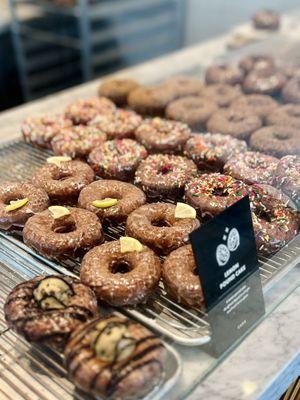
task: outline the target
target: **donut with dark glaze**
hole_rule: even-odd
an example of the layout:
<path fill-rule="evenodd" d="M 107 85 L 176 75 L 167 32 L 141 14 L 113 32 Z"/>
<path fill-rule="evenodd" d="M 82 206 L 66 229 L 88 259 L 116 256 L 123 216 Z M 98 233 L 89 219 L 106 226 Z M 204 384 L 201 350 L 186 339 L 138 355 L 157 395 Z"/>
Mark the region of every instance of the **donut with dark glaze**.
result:
<path fill-rule="evenodd" d="M 220 84 L 212 84 L 204 87 L 200 94 L 201 97 L 205 97 L 216 103 L 220 107 L 228 107 L 235 99 L 239 98 L 242 94 L 240 87 L 238 85 L 234 86 L 227 84 L 218 83 Z"/>
<path fill-rule="evenodd" d="M 108 79 L 103 81 L 100 85 L 98 91 L 100 97 L 105 97 L 109 99 L 114 103 L 119 106 L 123 106 L 127 104 L 127 98 L 130 92 L 140 86 L 135 80 L 122 78 L 114 78 Z"/>
<path fill-rule="evenodd" d="M 266 121 L 267 125 L 279 125 L 288 127 L 292 127 L 297 128 L 300 132 L 300 104 L 287 104 L 278 107 L 272 112 L 267 116 Z"/>
<path fill-rule="evenodd" d="M 167 79 L 163 83 L 164 86 L 171 88 L 173 95 L 173 99 L 180 98 L 190 96 L 195 96 L 200 94 L 203 88 L 203 82 L 198 78 L 192 76 L 184 75 L 177 75 Z"/>
<path fill-rule="evenodd" d="M 85 99 L 79 99 L 75 101 L 66 107 L 65 112 L 66 117 L 72 120 L 74 124 L 82 125 L 86 124 L 100 114 L 105 114 L 113 112 L 116 108 L 114 103 L 108 99 L 104 97 L 92 97 Z"/>
<path fill-rule="evenodd" d="M 250 56 L 246 56 L 240 60 L 239 65 L 239 66 L 245 73 L 249 73 L 250 71 L 257 70 L 266 70 L 270 71 L 274 70 L 275 66 L 275 61 L 272 56 L 262 55 L 248 55 Z"/>
<path fill-rule="evenodd" d="M 249 73 L 245 78 L 243 84 L 243 89 L 245 93 L 250 94 L 252 93 L 270 95 L 274 95 L 278 94 L 286 83 L 286 78 L 284 74 L 279 70 L 275 69 L 272 71 L 262 69 L 260 70 L 254 70 Z"/>
<path fill-rule="evenodd" d="M 230 107 L 239 109 L 243 109 L 248 110 L 249 114 L 254 114 L 263 119 L 263 120 L 273 113 L 276 113 L 278 108 L 278 103 L 271 97 L 267 95 L 257 94 L 251 94 L 245 95 L 240 97 L 231 103 Z"/>
<path fill-rule="evenodd" d="M 293 103 L 297 104 L 300 103 L 300 74 L 290 79 L 284 86 L 282 90 L 282 97 L 284 102 L 287 103 Z"/>
<path fill-rule="evenodd" d="M 252 21 L 256 29 L 273 30 L 278 30 L 280 25 L 280 17 L 279 13 L 274 10 L 264 9 L 256 12 L 252 18 Z"/>
<path fill-rule="evenodd" d="M 244 72 L 237 66 L 222 64 L 217 65 L 213 65 L 207 68 L 205 75 L 205 80 L 207 84 L 214 84 L 219 83 L 232 85 L 241 84 L 243 80 L 244 76 Z"/>
<path fill-rule="evenodd" d="M 294 155 L 290 155 L 282 158 L 279 162 L 276 169 L 273 183 L 276 187 L 281 189 L 285 193 L 295 202 L 300 211 L 300 156 Z"/>

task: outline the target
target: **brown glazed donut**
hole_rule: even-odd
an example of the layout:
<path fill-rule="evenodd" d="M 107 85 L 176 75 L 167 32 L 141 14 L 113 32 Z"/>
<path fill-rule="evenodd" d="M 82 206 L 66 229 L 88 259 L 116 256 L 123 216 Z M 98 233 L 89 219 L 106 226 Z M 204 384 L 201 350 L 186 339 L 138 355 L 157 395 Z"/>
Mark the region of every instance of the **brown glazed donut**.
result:
<path fill-rule="evenodd" d="M 265 55 L 249 55 L 251 56 L 246 56 L 240 60 L 239 65 L 239 66 L 245 73 L 249 73 L 250 71 L 257 70 L 267 70 L 269 71 L 274 70 L 275 66 L 275 61 L 273 57 Z"/>
<path fill-rule="evenodd" d="M 66 117 L 72 120 L 74 124 L 80 124 L 84 125 L 100 114 L 107 114 L 113 112 L 116 108 L 113 102 L 108 99 L 104 97 L 93 97 L 85 99 L 79 99 L 75 101 L 71 104 L 65 109 L 65 113 Z"/>
<path fill-rule="evenodd" d="M 295 202 L 300 211 L 300 156 L 294 155 L 290 155 L 282 158 L 279 162 L 276 169 L 273 183 L 276 187 L 281 189 L 285 193 Z"/>
<path fill-rule="evenodd" d="M 123 106 L 127 104 L 127 98 L 130 92 L 139 87 L 139 83 L 131 79 L 117 78 L 109 79 L 103 81 L 100 85 L 98 91 L 100 97 L 102 96 L 108 98 L 114 103 L 119 106 Z"/>
<path fill-rule="evenodd" d="M 216 103 L 220 107 L 227 107 L 236 99 L 242 95 L 241 89 L 238 85 L 234 86 L 220 83 L 221 84 L 212 84 L 204 87 L 200 94 L 202 98 L 205 97 Z"/>
<path fill-rule="evenodd" d="M 236 66 L 232 66 L 224 64 L 220 64 L 218 65 L 213 65 L 207 68 L 205 75 L 205 80 L 207 84 L 212 84 L 219 83 L 232 85 L 241 84 L 243 80 L 244 76 L 243 72 L 240 68 Z"/>
<path fill-rule="evenodd" d="M 282 90 L 282 97 L 284 102 L 287 103 L 296 103 L 294 104 L 300 103 L 300 73 L 299 75 L 292 78 L 285 84 Z"/>
<path fill-rule="evenodd" d="M 191 135 L 191 131 L 187 125 L 183 123 L 175 121 L 171 121 L 157 117 L 152 119 L 145 119 L 140 125 L 135 132 L 136 140 L 142 144 L 149 152 L 156 153 L 178 153 L 182 152 L 184 145 Z"/>
<path fill-rule="evenodd" d="M 263 119 L 268 118 L 269 114 L 275 113 L 276 114 L 279 107 L 277 102 L 271 97 L 266 95 L 256 94 L 252 94 L 248 95 L 244 95 L 233 101 L 230 107 L 240 109 L 247 109 L 250 114 L 254 114 Z"/>
<path fill-rule="evenodd" d="M 24 226 L 25 222 L 34 214 L 44 210 L 49 206 L 49 199 L 47 194 L 44 190 L 26 182 L 3 182 L 0 186 L 0 229 L 8 229 L 14 226 Z M 12 201 L 20 200 L 28 198 L 28 203 L 12 211 L 6 211 L 5 208 Z"/>
<path fill-rule="evenodd" d="M 105 243 L 92 249 L 84 256 L 80 270 L 80 278 L 82 282 L 93 289 L 99 301 L 103 302 L 112 306 L 118 306 L 133 305 L 145 302 L 149 296 L 157 286 L 161 275 L 161 266 L 159 258 L 148 247 L 144 246 L 141 252 L 134 251 L 123 253 L 121 251 L 120 240 Z"/>
<path fill-rule="evenodd" d="M 62 351 L 70 335 L 75 328 L 98 315 L 97 302 L 96 298 L 92 290 L 80 282 L 77 278 L 61 275 L 50 275 L 48 276 L 38 276 L 30 280 L 17 285 L 10 293 L 7 298 L 4 307 L 5 318 L 9 327 L 19 334 L 23 336 L 30 342 L 35 342 L 47 345 L 57 350 Z"/>
<path fill-rule="evenodd" d="M 146 197 L 143 192 L 132 184 L 113 180 L 98 180 L 89 185 L 81 191 L 78 202 L 79 207 L 84 208 L 95 213 L 101 220 L 104 219 L 110 221 L 122 221 L 126 220 L 128 215 L 137 208 L 144 204 L 146 201 Z M 117 199 L 117 204 L 106 208 L 98 208 L 91 203 L 96 200 L 100 200 L 109 199 Z"/>
<path fill-rule="evenodd" d="M 128 400 L 145 398 L 149 392 L 159 384 L 164 374 L 164 366 L 166 355 L 166 350 L 162 342 L 155 335 L 142 325 L 135 321 L 116 315 L 112 315 L 104 318 L 97 319 L 78 328 L 73 334 L 65 350 L 65 361 L 68 374 L 73 383 L 86 392 L 94 395 L 98 398 L 116 400 Z"/>
<path fill-rule="evenodd" d="M 272 71 L 261 69 L 263 70 L 254 70 L 249 73 L 245 78 L 243 84 L 243 89 L 245 93 L 249 94 L 253 93 L 269 95 L 274 95 L 278 94 L 283 87 L 286 82 L 286 78 L 284 74 L 280 71 L 276 69 Z"/>
<path fill-rule="evenodd" d="M 193 177 L 197 175 L 197 168 L 193 161 L 185 157 L 172 155 L 156 154 L 148 156 L 145 160 L 140 163 L 135 175 L 135 184 L 143 190 L 149 198 L 156 199 L 166 197 L 174 198 L 182 194 L 185 183 Z"/>
<path fill-rule="evenodd" d="M 167 79 L 163 82 L 163 86 L 170 87 L 174 95 L 174 99 L 188 96 L 192 96 L 197 95 L 202 91 L 203 87 L 203 82 L 199 79 L 195 77 L 186 75 L 178 75 Z"/>
<path fill-rule="evenodd" d="M 269 125 L 278 125 L 297 128 L 299 131 L 300 129 L 300 104 L 287 104 L 276 108 L 273 112 L 268 115 L 266 121 L 268 126 Z"/>
<path fill-rule="evenodd" d="M 78 208 L 69 208 L 70 214 L 55 220 L 48 209 L 29 218 L 25 225 L 23 232 L 23 239 L 25 244 L 32 248 L 38 253 L 48 258 L 61 258 L 78 255 L 88 250 L 103 241 L 103 233 L 101 224 L 97 216 L 90 211 Z"/>
<path fill-rule="evenodd" d="M 191 245 L 185 245 L 171 252 L 166 258 L 162 267 L 162 277 L 165 289 L 174 300 L 185 305 L 192 307 L 202 307 L 204 303 L 204 298 L 199 278 L 196 272 L 196 265 Z"/>
<path fill-rule="evenodd" d="M 126 234 L 137 239 L 144 244 L 161 254 L 168 254 L 173 250 L 189 242 L 189 234 L 194 230 L 198 228 L 200 224 L 197 219 L 185 218 L 183 219 L 175 218 L 175 205 L 167 203 L 150 203 L 142 206 L 131 213 L 128 218 L 126 224 Z"/>
<path fill-rule="evenodd" d="M 73 204 L 77 202 L 80 191 L 94 180 L 94 171 L 85 163 L 78 160 L 62 162 L 58 165 L 50 163 L 47 163 L 35 171 L 35 173 L 31 180 L 34 185 L 43 189 L 46 191 L 51 201 L 58 204 Z"/>
<path fill-rule="evenodd" d="M 265 9 L 256 12 L 252 18 L 252 21 L 256 29 L 273 30 L 277 30 L 279 29 L 280 21 L 280 17 L 279 13 L 273 10 Z"/>

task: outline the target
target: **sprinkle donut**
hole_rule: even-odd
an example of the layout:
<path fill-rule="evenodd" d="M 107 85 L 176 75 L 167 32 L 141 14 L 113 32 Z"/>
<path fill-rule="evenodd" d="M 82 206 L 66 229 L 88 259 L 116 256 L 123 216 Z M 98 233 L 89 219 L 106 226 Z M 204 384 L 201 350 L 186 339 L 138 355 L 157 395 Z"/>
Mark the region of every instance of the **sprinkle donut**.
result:
<path fill-rule="evenodd" d="M 244 73 L 240 68 L 236 66 L 232 66 L 224 64 L 218 65 L 213 65 L 207 68 L 205 75 L 205 80 L 207 84 L 211 84 L 220 83 L 225 84 L 234 85 L 242 83 L 244 77 Z"/>
<path fill-rule="evenodd" d="M 300 104 L 287 104 L 276 108 L 273 112 L 268 115 L 266 121 L 268 126 L 269 125 L 280 125 L 284 126 L 298 128 L 296 129 L 300 130 Z"/>
<path fill-rule="evenodd" d="M 274 182 L 275 186 L 279 188 L 291 198 L 296 204 L 299 210 L 300 208 L 300 156 L 293 155 L 289 155 L 282 158 L 279 162 L 276 169 L 275 173 Z"/>
<path fill-rule="evenodd" d="M 94 97 L 86 99 L 79 99 L 75 101 L 75 102 L 71 104 L 65 109 L 65 113 L 66 117 L 72 120 L 74 124 L 80 124 L 84 125 L 86 124 L 100 114 L 105 114 L 113 112 L 116 108 L 113 102 L 108 99 L 104 97 Z"/>
<path fill-rule="evenodd" d="M 135 81 L 131 79 L 117 78 L 109 79 L 104 81 L 99 87 L 98 92 L 100 97 L 105 97 L 109 99 L 114 103 L 119 106 L 123 106 L 127 104 L 127 98 L 130 92 L 139 87 L 139 84 Z"/>

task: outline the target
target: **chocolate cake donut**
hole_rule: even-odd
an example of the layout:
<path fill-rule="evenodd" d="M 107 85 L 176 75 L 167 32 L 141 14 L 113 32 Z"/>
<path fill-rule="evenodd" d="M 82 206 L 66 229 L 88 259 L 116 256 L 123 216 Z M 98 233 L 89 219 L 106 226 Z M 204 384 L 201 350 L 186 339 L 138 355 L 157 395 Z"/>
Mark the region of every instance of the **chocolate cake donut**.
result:
<path fill-rule="evenodd" d="M 153 203 L 144 205 L 132 212 L 129 216 L 126 223 L 126 234 L 137 239 L 144 244 L 161 254 L 168 254 L 173 250 L 189 242 L 189 234 L 200 225 L 198 219 L 186 218 L 175 218 L 175 205 L 167 203 Z"/>
<path fill-rule="evenodd" d="M 277 165 L 276 169 L 273 183 L 276 187 L 281 189 L 285 193 L 295 202 L 300 211 L 300 155 L 290 155 L 282 158 Z"/>
<path fill-rule="evenodd" d="M 288 127 L 292 127 L 297 128 L 300 132 L 300 104 L 287 104 L 276 108 L 273 112 L 269 114 L 266 120 L 268 126 L 269 125 L 279 125 Z"/>
<path fill-rule="evenodd" d="M 212 84 L 204 87 L 200 94 L 201 97 L 205 97 L 216 103 L 220 107 L 228 107 L 235 99 L 239 98 L 242 94 L 240 87 L 238 85 L 234 86 L 228 84 L 224 84 L 220 83 L 221 84 Z"/>
<path fill-rule="evenodd" d="M 49 199 L 47 194 L 43 189 L 35 187 L 35 186 L 27 182 L 3 182 L 0 186 L 0 229 L 8 229 L 14 226 L 24 226 L 25 222 L 34 214 L 44 210 L 49 206 Z"/>
<path fill-rule="evenodd" d="M 219 83 L 232 85 L 241 84 L 243 81 L 244 76 L 244 72 L 237 66 L 222 64 L 217 65 L 213 65 L 207 68 L 205 75 L 205 80 L 207 84 L 212 84 Z"/>
<path fill-rule="evenodd" d="M 140 86 L 135 80 L 122 78 L 114 78 L 108 79 L 103 81 L 100 85 L 98 91 L 100 97 L 105 97 L 109 99 L 114 103 L 119 106 L 123 106 L 127 104 L 127 98 L 130 92 Z"/>
<path fill-rule="evenodd" d="M 162 342 L 149 330 L 134 320 L 130 320 L 122 316 L 112 315 L 83 325 L 74 332 L 65 350 L 65 359 L 68 375 L 75 385 L 86 392 L 102 398 L 114 400 L 131 400 L 137 398 L 142 399 L 159 384 L 164 374 L 164 364 L 166 356 L 166 350 Z"/>
<path fill-rule="evenodd" d="M 73 103 L 66 107 L 65 112 L 66 117 L 72 120 L 74 124 L 80 124 L 84 125 L 86 124 L 100 114 L 107 114 L 113 112 L 116 108 L 113 102 L 108 99 L 104 97 L 92 97 L 85 99 L 79 99 L 73 102 Z"/>
<path fill-rule="evenodd" d="M 272 71 L 274 70 L 276 65 L 273 57 L 266 55 L 247 55 L 241 59 L 239 63 L 239 67 L 246 73 L 249 73 L 250 71 L 257 70 L 265 70 Z"/>
<path fill-rule="evenodd" d="M 197 96 L 202 90 L 204 85 L 202 81 L 198 78 L 192 76 L 184 75 L 178 75 L 167 79 L 163 83 L 163 85 L 170 88 L 174 96 L 173 99 L 180 98 L 190 96 Z"/>
<path fill-rule="evenodd" d="M 122 251 L 120 240 L 105 243 L 92 249 L 84 256 L 80 270 L 80 277 L 82 282 L 93 289 L 99 301 L 114 306 L 118 306 L 133 305 L 144 302 L 157 286 L 161 275 L 161 265 L 158 256 L 146 246 L 142 246 L 141 251 L 132 251 L 124 253 Z"/>
<path fill-rule="evenodd" d="M 38 276 L 30 280 L 17 285 L 10 293 L 7 298 L 4 307 L 4 312 L 6 321 L 9 327 L 19 334 L 23 336 L 30 342 L 35 342 L 49 346 L 57 350 L 62 351 L 70 335 L 75 328 L 87 321 L 94 318 L 98 315 L 97 302 L 96 298 L 93 292 L 76 278 L 62 275 L 50 275 L 48 276 Z"/>
<path fill-rule="evenodd" d="M 278 94 L 286 83 L 286 78 L 284 74 L 279 70 L 275 69 L 272 71 L 262 69 L 260 70 L 254 70 L 249 73 L 245 78 L 243 84 L 243 91 L 248 94 L 254 93 L 261 94 L 270 95 L 274 95 Z"/>
<path fill-rule="evenodd" d="M 287 103 L 296 103 L 294 104 L 300 103 L 300 73 L 299 75 L 292 78 L 285 84 L 282 90 L 282 97 L 284 102 Z"/>
<path fill-rule="evenodd" d="M 277 30 L 279 29 L 280 21 L 280 17 L 279 13 L 274 10 L 264 9 L 256 12 L 252 18 L 252 21 L 256 29 L 273 30 Z"/>
<path fill-rule="evenodd" d="M 271 97 L 267 95 L 257 94 L 251 94 L 249 95 L 245 95 L 240 97 L 234 101 L 232 103 L 230 107 L 236 109 L 244 109 L 250 113 L 250 114 L 254 114 L 264 120 L 271 114 L 276 114 L 279 107 L 277 102 Z"/>

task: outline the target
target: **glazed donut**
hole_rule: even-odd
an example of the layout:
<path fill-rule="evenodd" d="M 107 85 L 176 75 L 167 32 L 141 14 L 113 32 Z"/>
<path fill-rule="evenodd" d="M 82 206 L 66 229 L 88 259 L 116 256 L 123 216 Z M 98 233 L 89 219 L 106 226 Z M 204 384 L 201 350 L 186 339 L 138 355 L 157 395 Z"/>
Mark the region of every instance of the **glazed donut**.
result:
<path fill-rule="evenodd" d="M 224 172 L 229 175 L 248 184 L 258 183 L 265 184 L 271 184 L 274 176 L 275 170 L 279 161 L 277 158 L 257 152 L 247 151 L 247 152 L 235 155 L 225 164 L 224 168 Z"/>
<path fill-rule="evenodd" d="M 178 75 L 167 79 L 163 82 L 163 86 L 170 87 L 174 95 L 174 99 L 179 98 L 190 96 L 198 95 L 202 91 L 203 87 L 203 82 L 199 79 L 195 77 L 186 75 Z"/>
<path fill-rule="evenodd" d="M 142 144 L 149 152 L 156 153 L 158 152 L 163 153 L 178 153 L 182 152 L 184 146 L 191 134 L 189 127 L 183 123 L 175 121 L 171 121 L 157 117 L 152 119 L 145 119 L 140 125 L 135 132 L 136 140 Z"/>
<path fill-rule="evenodd" d="M 282 90 L 282 97 L 284 102 L 289 103 L 300 103 L 300 73 L 299 75 L 292 78 L 285 84 Z"/>
<path fill-rule="evenodd" d="M 119 106 L 123 106 L 127 104 L 127 98 L 130 92 L 139 87 L 139 83 L 131 79 L 117 78 L 109 79 L 102 82 L 98 90 L 99 96 L 105 97 L 109 99 L 114 103 Z"/>
<path fill-rule="evenodd" d="M 25 222 L 34 214 L 44 210 L 49 206 L 49 199 L 47 194 L 43 189 L 35 187 L 35 186 L 27 182 L 3 182 L 0 186 L 0 229 L 8 229 L 14 226 L 24 226 Z M 26 199 L 29 201 L 24 200 L 24 205 L 13 210 L 7 211 L 6 208 L 11 202 Z"/>
<path fill-rule="evenodd" d="M 239 86 L 233 86 L 226 84 L 210 84 L 212 85 L 205 86 L 200 93 L 201 97 L 205 97 L 216 103 L 220 107 L 227 107 L 236 99 L 242 95 L 242 93 Z"/>
<path fill-rule="evenodd" d="M 100 114 L 107 114 L 113 112 L 116 108 L 113 102 L 108 99 L 104 97 L 93 97 L 86 99 L 79 99 L 74 102 L 65 108 L 65 113 L 66 117 L 72 120 L 74 124 L 81 124 L 85 125 L 86 124 Z"/>
<path fill-rule="evenodd" d="M 122 221 L 126 220 L 128 215 L 137 208 L 144 204 L 146 200 L 145 194 L 139 189 L 132 184 L 113 180 L 98 180 L 89 185 L 81 191 L 78 202 L 79 207 L 84 208 L 95 213 L 101 220 L 116 221 Z M 96 200 L 104 200 L 107 199 L 117 199 L 117 204 L 103 208 L 94 206 L 93 203 Z"/>
<path fill-rule="evenodd" d="M 232 66 L 224 64 L 220 64 L 218 65 L 213 65 L 207 68 L 205 75 L 205 80 L 207 84 L 211 84 L 220 83 L 225 84 L 234 85 L 242 83 L 244 77 L 244 73 L 240 68 L 236 66 Z"/>
<path fill-rule="evenodd" d="M 243 88 L 244 92 L 249 94 L 253 93 L 269 95 L 276 95 L 283 87 L 286 82 L 286 78 L 283 73 L 276 69 L 272 71 L 262 69 L 260 70 L 254 70 L 249 73 L 245 78 L 243 84 Z"/>
<path fill-rule="evenodd" d="M 96 298 L 92 290 L 80 282 L 77 278 L 61 275 L 50 275 L 48 276 L 38 276 L 30 280 L 17 285 L 10 293 L 7 298 L 4 307 L 4 312 L 6 321 L 9 327 L 22 336 L 30 342 L 37 342 L 51 347 L 57 350 L 62 351 L 70 335 L 75 328 L 88 320 L 94 318 L 98 315 L 97 302 Z"/>
<path fill-rule="evenodd" d="M 299 131 L 300 129 L 300 104 L 287 104 L 276 108 L 273 112 L 269 114 L 266 120 L 268 126 L 269 125 L 278 125 L 297 128 Z"/>
<path fill-rule="evenodd" d="M 78 208 L 69 208 L 70 214 L 58 219 L 54 218 L 48 209 L 29 218 L 24 227 L 23 234 L 23 239 L 25 244 L 32 248 L 38 253 L 48 258 L 57 258 L 72 257 L 85 252 L 96 245 L 102 242 L 103 238 L 103 233 L 101 224 L 97 216 L 90 211 Z"/>
<path fill-rule="evenodd" d="M 79 126 L 74 126 L 68 129 L 63 130 L 52 139 L 51 144 L 52 149 L 54 153 L 58 155 L 69 156 L 72 158 L 84 158 L 90 153 L 92 149 L 101 144 L 106 140 L 106 134 L 93 126 L 85 126 L 81 125 Z"/>
<path fill-rule="evenodd" d="M 264 127 L 258 130 L 251 135 L 250 142 L 250 147 L 255 150 L 264 152 L 273 156 L 280 158 L 286 155 L 300 154 L 300 130 L 291 126 L 287 125 L 288 126 L 272 126 Z"/>
<path fill-rule="evenodd" d="M 277 30 L 279 29 L 280 21 L 280 17 L 279 13 L 273 10 L 264 9 L 256 12 L 252 18 L 252 21 L 256 29 L 273 30 Z"/>
<path fill-rule="evenodd" d="M 281 189 L 285 193 L 295 202 L 300 211 L 300 156 L 290 155 L 291 156 L 286 156 L 281 159 L 278 164 L 275 172 L 274 183 L 276 187 Z"/>
<path fill-rule="evenodd" d="M 246 56 L 240 60 L 239 65 L 239 66 L 245 73 L 249 73 L 250 71 L 257 70 L 266 70 L 271 71 L 275 69 L 275 63 L 274 58 L 266 55 L 249 55 L 251 56 Z"/>
<path fill-rule="evenodd" d="M 98 176 L 99 176 L 105 179 L 115 179 L 124 181 L 131 180 L 141 160 L 147 157 L 147 152 L 144 146 L 133 140 L 129 139 L 115 139 L 104 143 L 100 146 L 92 151 L 89 156 L 88 161 Z"/>
<path fill-rule="evenodd" d="M 204 174 L 194 180 L 190 181 L 186 186 L 185 191 L 185 198 L 186 202 L 196 209 L 201 219 L 206 220 L 211 218 L 218 214 L 245 196 L 248 192 L 247 186 L 242 182 L 233 178 L 230 176 L 217 173 L 210 174 Z"/>
<path fill-rule="evenodd" d="M 175 205 L 167 203 L 153 203 L 144 205 L 132 212 L 128 217 L 126 224 L 126 234 L 137 239 L 144 244 L 161 254 L 168 254 L 173 250 L 189 242 L 189 234 L 200 226 L 198 219 L 184 218 L 175 218 Z"/>
<path fill-rule="evenodd" d="M 164 374 L 164 367 L 166 356 L 166 350 L 162 342 L 149 330 L 137 322 L 117 315 L 112 315 L 104 318 L 96 319 L 90 323 L 84 324 L 75 331 L 67 345 L 64 353 L 67 371 L 70 378 L 74 384 L 86 392 L 95 395 L 97 398 L 131 400 L 135 398 L 145 398 L 149 392 L 159 384 Z"/>
<path fill-rule="evenodd" d="M 137 170 L 135 176 L 135 184 L 143 190 L 149 198 L 177 197 L 182 194 L 185 183 L 193 177 L 197 175 L 197 168 L 193 161 L 181 156 L 157 154 L 155 155 L 150 155 L 146 160 L 142 161 Z"/>
<path fill-rule="evenodd" d="M 196 265 L 191 245 L 185 245 L 175 250 L 168 255 L 165 260 L 162 267 L 162 277 L 165 288 L 169 295 L 178 302 L 191 307 L 203 307 L 204 302 L 204 298 L 199 278 L 196 272 Z"/>
<path fill-rule="evenodd" d="M 207 133 L 205 134 L 199 134 L 195 135 L 188 140 L 185 147 L 185 155 L 193 160 L 200 170 L 222 171 L 224 165 L 228 160 L 231 157 L 236 154 L 244 152 L 247 150 L 247 145 L 245 141 L 239 140 L 228 135 Z"/>
<path fill-rule="evenodd" d="M 122 253 L 121 250 L 120 240 L 105 243 L 92 249 L 84 256 L 80 270 L 80 278 L 82 282 L 93 289 L 99 301 L 104 302 L 112 306 L 118 306 L 133 305 L 144 302 L 157 286 L 161 275 L 161 265 L 159 259 L 152 250 L 144 245 L 141 252 L 134 251 L 130 252 Z"/>
<path fill-rule="evenodd" d="M 86 163 L 76 160 L 58 163 L 59 165 L 47 163 L 35 171 L 35 173 L 31 180 L 34 185 L 41 188 L 46 191 L 51 201 L 58 204 L 73 204 L 77 202 L 80 191 L 94 180 L 94 172 Z"/>
<path fill-rule="evenodd" d="M 246 109 L 250 114 L 254 114 L 263 119 L 268 118 L 269 114 L 276 113 L 279 107 L 277 102 L 271 97 L 266 95 L 256 94 L 252 94 L 246 95 L 240 97 L 231 103 L 231 108 Z"/>

